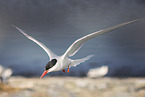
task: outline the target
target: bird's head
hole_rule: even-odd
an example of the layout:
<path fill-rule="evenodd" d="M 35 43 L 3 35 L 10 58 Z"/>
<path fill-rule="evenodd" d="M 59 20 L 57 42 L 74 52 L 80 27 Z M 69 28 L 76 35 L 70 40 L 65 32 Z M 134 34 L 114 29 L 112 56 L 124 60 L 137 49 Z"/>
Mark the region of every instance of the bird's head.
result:
<path fill-rule="evenodd" d="M 57 62 L 57 60 L 55 59 L 53 59 L 47 63 L 45 67 L 45 71 L 43 73 L 40 78 L 43 78 L 47 73 L 52 72 L 50 70 Z"/>

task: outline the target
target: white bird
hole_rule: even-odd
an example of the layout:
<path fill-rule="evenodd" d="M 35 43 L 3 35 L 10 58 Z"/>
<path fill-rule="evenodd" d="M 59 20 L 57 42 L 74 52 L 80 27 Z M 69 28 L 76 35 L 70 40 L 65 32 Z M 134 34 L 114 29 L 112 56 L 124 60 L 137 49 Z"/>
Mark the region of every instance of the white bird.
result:
<path fill-rule="evenodd" d="M 7 83 L 9 78 L 10 78 L 13 72 L 12 69 L 8 68 L 4 68 L 4 67 L 0 65 L 0 82 Z"/>
<path fill-rule="evenodd" d="M 87 74 L 88 77 L 91 78 L 96 78 L 104 76 L 108 73 L 108 66 L 102 66 L 97 68 L 91 69 L 89 70 Z"/>
<path fill-rule="evenodd" d="M 116 25 L 102 30 L 100 30 L 96 32 L 94 32 L 83 37 L 76 40 L 66 51 L 63 55 L 59 56 L 58 56 L 55 54 L 42 43 L 38 41 L 24 32 L 23 30 L 13 25 L 13 26 L 29 39 L 36 43 L 38 45 L 48 54 L 50 61 L 46 64 L 45 69 L 45 70 L 41 76 L 40 78 L 43 78 L 47 73 L 55 71 L 60 71 L 61 69 L 64 73 L 65 72 L 65 68 L 69 68 L 67 70 L 67 73 L 69 73 L 69 69 L 72 66 L 76 66 L 83 62 L 84 62 L 94 56 L 92 55 L 90 55 L 84 58 L 75 60 L 70 59 L 70 57 L 74 55 L 81 47 L 84 42 L 86 42 L 86 41 L 103 34 L 107 32 L 111 31 L 125 25 L 138 21 L 138 19 L 137 19 L 135 20 L 134 20 L 127 22 Z"/>

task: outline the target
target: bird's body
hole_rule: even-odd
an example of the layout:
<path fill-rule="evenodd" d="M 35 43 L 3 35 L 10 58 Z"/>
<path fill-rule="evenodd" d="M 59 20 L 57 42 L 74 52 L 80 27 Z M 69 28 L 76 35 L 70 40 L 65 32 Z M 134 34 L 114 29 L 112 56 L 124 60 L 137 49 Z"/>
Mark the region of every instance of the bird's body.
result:
<path fill-rule="evenodd" d="M 49 71 L 59 71 L 66 68 L 67 67 L 71 64 L 71 59 L 67 58 L 65 58 L 62 56 L 58 56 L 51 59 L 56 59 L 57 61 L 57 63 L 52 67 L 54 68 L 50 68 Z"/>
<path fill-rule="evenodd" d="M 69 68 L 72 66 L 76 66 L 81 63 L 84 62 L 94 56 L 92 55 L 90 55 L 84 58 L 75 60 L 72 60 L 70 57 L 74 55 L 81 47 L 84 42 L 88 40 L 98 36 L 102 34 L 106 33 L 113 30 L 125 25 L 138 21 L 137 19 L 132 21 L 131 21 L 116 25 L 102 30 L 95 32 L 94 32 L 83 37 L 76 40 L 66 51 L 63 55 L 59 56 L 55 54 L 43 44 L 32 37 L 25 33 L 24 32 L 24 31 L 17 27 L 13 25 L 16 29 L 17 29 L 24 35 L 29 39 L 31 40 L 40 46 L 48 55 L 50 60 L 46 66 L 45 65 L 45 70 L 41 77 L 41 78 L 46 74 L 49 72 L 64 70 L 62 71 L 65 72 L 65 69 L 68 68 L 67 72 L 69 72 Z"/>

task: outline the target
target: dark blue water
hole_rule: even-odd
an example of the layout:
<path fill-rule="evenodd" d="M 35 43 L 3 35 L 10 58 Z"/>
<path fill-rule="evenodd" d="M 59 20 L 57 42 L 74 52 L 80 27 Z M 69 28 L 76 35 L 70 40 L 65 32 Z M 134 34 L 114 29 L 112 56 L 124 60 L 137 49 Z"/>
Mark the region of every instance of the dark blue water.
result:
<path fill-rule="evenodd" d="M 43 71 L 45 65 L 49 60 L 46 53 L 37 45 L 26 38 L 21 34 L 17 30 L 11 26 L 13 24 L 21 28 L 28 34 L 32 36 L 43 43 L 54 52 L 59 55 L 63 54 L 70 45 L 77 39 L 92 32 L 106 28 L 114 25 L 145 16 L 145 10 L 144 12 L 145 5 L 144 1 L 140 0 L 132 0 L 128 1 L 122 0 L 111 0 L 106 2 L 105 0 L 100 1 L 98 0 L 82 0 L 78 1 L 72 0 L 73 1 L 61 0 L 52 0 L 48 1 L 42 0 L 31 0 L 27 1 L 23 0 L 20 1 L 16 0 L 9 0 L 5 1 L 0 1 L 0 64 L 7 67 L 11 67 L 14 71 L 14 75 L 23 75 L 27 76 L 36 75 L 40 75 Z M 145 21 L 141 19 L 141 21 L 128 25 L 111 32 L 88 41 L 83 46 L 76 55 L 71 58 L 76 59 L 86 57 L 87 55 L 94 54 L 95 56 L 89 60 L 74 68 L 71 68 L 70 74 L 66 75 L 78 76 L 86 75 L 89 69 L 105 65 L 109 66 L 109 76 L 145 76 Z M 60 72 L 52 73 L 49 75 L 65 75 L 64 73 Z"/>

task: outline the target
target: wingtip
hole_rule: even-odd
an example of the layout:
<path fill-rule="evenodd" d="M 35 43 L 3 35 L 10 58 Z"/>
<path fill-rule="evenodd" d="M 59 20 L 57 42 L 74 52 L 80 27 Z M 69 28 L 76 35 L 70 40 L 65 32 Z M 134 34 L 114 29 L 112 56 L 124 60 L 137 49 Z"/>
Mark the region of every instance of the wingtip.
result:
<path fill-rule="evenodd" d="M 12 26 L 18 30 L 20 30 L 20 28 L 19 28 L 13 24 L 11 24 Z"/>
<path fill-rule="evenodd" d="M 139 21 L 141 19 L 137 18 L 139 19 L 132 20 L 127 23 L 131 23 Z"/>
<path fill-rule="evenodd" d="M 132 22 L 135 21 L 133 22 L 139 21 L 145 19 L 144 17 L 142 18 L 138 18 L 132 21 Z"/>
<path fill-rule="evenodd" d="M 12 27 L 19 28 L 13 24 L 10 25 L 14 26 Z"/>
<path fill-rule="evenodd" d="M 128 22 L 127 24 L 128 24 L 140 21 L 145 19 L 145 18 L 138 18 L 136 19 L 135 19 L 131 21 Z"/>
<path fill-rule="evenodd" d="M 26 32 L 25 34 L 23 30 L 16 26 L 12 24 L 13 28 L 14 27 L 19 31 L 26 36 L 27 36 Z"/>

